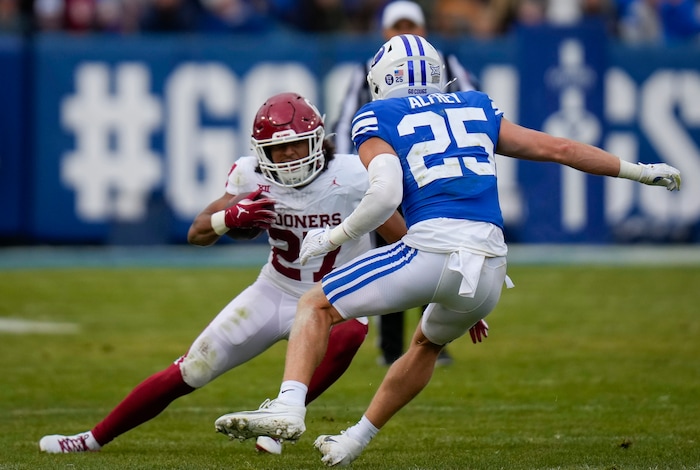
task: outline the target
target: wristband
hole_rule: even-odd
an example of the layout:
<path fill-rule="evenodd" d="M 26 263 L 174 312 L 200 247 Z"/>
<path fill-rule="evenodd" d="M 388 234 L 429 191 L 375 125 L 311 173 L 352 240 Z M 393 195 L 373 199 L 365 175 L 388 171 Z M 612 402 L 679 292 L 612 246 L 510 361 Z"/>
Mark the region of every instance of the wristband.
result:
<path fill-rule="evenodd" d="M 643 169 L 641 165 L 635 164 L 624 160 L 620 160 L 620 170 L 618 176 L 620 178 L 624 178 L 636 181 L 641 181 Z"/>
<path fill-rule="evenodd" d="M 229 227 L 226 226 L 225 219 L 225 210 L 221 210 L 211 215 L 211 220 L 210 218 L 212 228 L 217 235 L 221 236 L 229 231 Z"/>

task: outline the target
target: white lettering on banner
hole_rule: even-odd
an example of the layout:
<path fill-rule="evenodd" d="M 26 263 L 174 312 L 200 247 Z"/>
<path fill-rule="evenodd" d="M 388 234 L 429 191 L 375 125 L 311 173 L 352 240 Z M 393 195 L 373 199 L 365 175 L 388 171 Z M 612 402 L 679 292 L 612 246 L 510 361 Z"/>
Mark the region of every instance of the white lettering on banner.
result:
<path fill-rule="evenodd" d="M 614 126 L 633 126 L 638 123 L 642 131 L 659 156 L 659 160 L 677 167 L 685 178 L 681 191 L 672 193 L 664 191 L 658 191 L 630 182 L 610 179 L 606 181 L 605 213 L 607 221 L 613 225 L 626 222 L 624 229 L 628 237 L 641 236 L 648 237 L 651 226 L 658 231 L 657 236 L 664 237 L 663 231 L 697 223 L 700 218 L 700 186 L 689 183 L 689 175 L 700 175 L 700 149 L 686 129 L 700 127 L 700 73 L 689 70 L 658 70 L 637 88 L 633 79 L 622 70 L 614 67 L 606 75 L 606 116 Z M 631 131 L 613 131 L 606 137 L 605 148 L 622 159 L 633 162 L 639 161 L 639 135 Z M 638 109 L 631 103 L 639 103 Z"/>
<path fill-rule="evenodd" d="M 230 122 L 239 111 L 240 105 L 237 99 L 240 86 L 236 77 L 227 67 L 215 63 L 203 64 L 187 63 L 174 70 L 167 82 L 165 97 L 169 111 L 168 116 L 165 152 L 168 157 L 166 191 L 166 197 L 175 214 L 184 220 L 194 216 L 211 201 L 220 197 L 224 192 L 227 172 L 237 157 L 236 152 L 238 145 L 236 132 Z M 229 121 L 219 128 L 203 126 L 200 119 L 202 113 L 210 117 Z"/>
<path fill-rule="evenodd" d="M 584 91 L 575 87 L 569 87 L 560 94 L 560 110 L 549 116 L 543 124 L 543 130 L 552 135 L 563 137 L 594 145 L 598 144 L 601 134 L 601 126 L 596 116 L 585 109 Z M 562 208 L 561 213 L 562 225 L 567 231 L 575 232 L 585 229 L 587 223 L 586 174 L 565 166 L 562 170 Z"/>
<path fill-rule="evenodd" d="M 605 218 L 611 225 L 615 225 L 619 224 L 630 216 L 631 209 L 634 208 L 635 202 L 638 198 L 638 192 L 643 188 L 640 184 L 631 180 L 607 178 L 605 181 Z M 604 148 L 611 153 L 626 161 L 633 162 L 637 162 L 639 151 L 638 141 L 634 133 L 614 132 L 608 135 L 605 141 Z"/>
<path fill-rule="evenodd" d="M 75 138 L 75 148 L 62 155 L 61 181 L 75 192 L 76 214 L 80 220 L 92 223 L 110 221 L 138 222 L 147 215 L 149 199 L 154 191 L 164 189 L 169 206 L 180 220 L 188 220 L 223 191 L 227 169 L 237 156 L 249 154 L 250 124 L 255 113 L 267 96 L 292 89 L 316 102 L 319 90 L 324 90 L 325 109 L 334 109 L 331 101 L 340 102 L 344 88 L 338 84 L 338 70 L 332 69 L 319 81 L 304 64 L 261 62 L 240 78 L 222 63 L 184 62 L 165 79 L 163 100 L 168 108 L 167 116 L 162 113 L 161 97 L 151 91 L 148 64 L 131 63 L 116 64 L 82 63 L 76 70 L 75 93 L 65 99 L 61 107 L 61 123 Z M 700 74 L 694 70 L 660 69 L 639 85 L 621 69 L 610 69 L 606 74 L 605 104 L 606 118 L 618 128 L 606 137 L 605 147 L 626 160 L 638 161 L 640 148 L 635 126 L 639 126 L 661 160 L 678 167 L 684 175 L 700 174 L 700 149 L 688 129 L 700 127 Z M 700 219 L 700 186 L 685 183 L 681 192 L 667 193 L 619 179 L 606 179 L 605 219 L 613 225 L 636 215 L 665 223 L 692 225 Z M 561 109 L 548 120 L 548 128 L 584 141 L 598 140 L 601 126 L 583 108 L 580 87 L 561 89 Z M 482 70 L 482 86 L 512 121 L 517 122 L 517 71 L 513 66 L 497 65 Z M 506 224 L 525 221 L 516 160 L 502 157 L 498 162 L 499 192 Z M 586 180 L 571 182 L 567 174 L 562 181 L 564 203 L 568 219 L 561 220 L 567 230 L 585 226 Z M 163 133 L 164 155 L 160 156 L 152 150 L 154 134 Z M 577 84 L 583 86 L 591 79 L 589 74 Z M 567 65 L 569 72 L 574 68 L 570 56 Z M 565 83 L 552 74 L 553 83 Z"/>
<path fill-rule="evenodd" d="M 76 73 L 76 93 L 65 100 L 61 108 L 61 123 L 75 135 L 75 150 L 65 153 L 61 167 L 61 178 L 64 184 L 74 189 L 76 194 L 76 212 L 79 218 L 86 221 L 97 222 L 114 218 L 126 221 L 137 221 L 145 217 L 148 197 L 161 180 L 161 161 L 150 149 L 151 133 L 161 125 L 161 109 L 159 101 L 149 93 L 150 80 L 147 66 L 135 63 L 123 64 L 116 68 L 114 76 L 114 93 L 110 92 L 110 74 L 107 64 L 89 63 L 80 66 Z"/>
<path fill-rule="evenodd" d="M 637 87 L 635 81 L 622 70 L 612 67 L 605 76 L 605 111 L 607 120 L 612 124 L 629 126 L 635 122 L 637 113 Z M 628 220 L 638 198 L 638 193 L 641 188 L 636 182 L 629 180 L 605 179 L 605 218 L 608 223 L 619 226 Z M 608 134 L 603 147 L 611 153 L 626 161 L 637 163 L 639 156 L 639 143 L 636 135 L 632 132 L 615 131 Z"/>
<path fill-rule="evenodd" d="M 585 108 L 586 91 L 594 84 L 595 73 L 585 62 L 585 51 L 581 41 L 570 39 L 561 43 L 559 50 L 559 65 L 548 70 L 546 79 L 550 88 L 559 90 L 560 100 L 560 109 L 549 116 L 543 123 L 543 130 L 549 134 L 590 144 L 597 145 L 601 136 L 601 127 L 597 117 Z M 586 175 L 570 168 L 562 168 L 561 223 L 568 232 L 577 232 L 585 229 L 588 222 Z"/>
<path fill-rule="evenodd" d="M 640 123 L 644 132 L 664 162 L 676 167 L 685 175 L 687 183 L 692 183 L 691 176 L 700 175 L 700 150 L 679 121 L 679 117 L 683 118 L 687 126 L 700 127 L 700 74 L 695 71 L 667 71 L 656 71 L 641 87 L 641 96 Z M 640 203 L 646 212 L 658 220 L 697 220 L 700 215 L 700 186 L 696 184 L 686 184 L 677 194 L 669 193 L 660 195 L 643 192 L 640 196 Z M 680 111 L 678 116 L 676 110 Z"/>
<path fill-rule="evenodd" d="M 508 65 L 492 65 L 484 69 L 481 76 L 482 90 L 489 95 L 503 112 L 507 119 L 515 123 L 519 122 L 518 93 L 519 76 L 516 68 Z M 498 182 L 498 191 L 502 214 L 506 225 L 511 224 L 516 226 L 523 222 L 525 216 L 522 191 L 518 177 L 518 159 L 503 156 L 496 154 Z"/>

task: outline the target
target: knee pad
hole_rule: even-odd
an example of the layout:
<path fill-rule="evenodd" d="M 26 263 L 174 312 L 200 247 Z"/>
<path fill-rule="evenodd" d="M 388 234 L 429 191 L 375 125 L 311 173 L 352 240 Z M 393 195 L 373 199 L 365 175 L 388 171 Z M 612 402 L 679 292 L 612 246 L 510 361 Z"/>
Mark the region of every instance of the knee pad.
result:
<path fill-rule="evenodd" d="M 178 361 L 183 381 L 190 386 L 194 388 L 200 388 L 209 383 L 219 375 L 206 360 L 206 357 L 199 354 L 189 352 Z"/>

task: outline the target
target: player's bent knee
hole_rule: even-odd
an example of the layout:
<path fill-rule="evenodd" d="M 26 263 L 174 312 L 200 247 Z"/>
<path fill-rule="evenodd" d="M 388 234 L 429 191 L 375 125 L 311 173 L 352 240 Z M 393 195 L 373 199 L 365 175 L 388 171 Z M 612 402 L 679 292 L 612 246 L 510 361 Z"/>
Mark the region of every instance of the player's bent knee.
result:
<path fill-rule="evenodd" d="M 363 344 L 368 332 L 368 325 L 354 319 L 353 319 L 336 324 L 332 328 L 330 334 L 329 342 L 339 342 L 345 345 L 346 348 L 356 350 Z"/>
<path fill-rule="evenodd" d="M 182 360 L 179 365 L 183 380 L 186 384 L 194 388 L 200 388 L 212 381 L 219 375 L 204 358 L 200 357 L 187 355 Z"/>

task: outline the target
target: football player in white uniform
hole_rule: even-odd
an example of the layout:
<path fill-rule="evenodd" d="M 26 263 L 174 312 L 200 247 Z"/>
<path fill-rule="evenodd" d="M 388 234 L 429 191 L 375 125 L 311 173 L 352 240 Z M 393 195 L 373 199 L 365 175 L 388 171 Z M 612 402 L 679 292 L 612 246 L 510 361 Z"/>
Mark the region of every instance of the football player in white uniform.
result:
<path fill-rule="evenodd" d="M 129 394 L 101 421 L 88 431 L 74 435 L 47 435 L 39 441 L 40 450 L 49 453 L 96 451 L 120 435 L 155 417 L 174 400 L 204 386 L 222 374 L 259 355 L 276 343 L 288 338 L 299 297 L 335 267 L 346 262 L 370 249 L 369 235 L 363 235 L 302 266 L 299 261 L 299 252 L 305 233 L 315 228 L 339 225 L 358 205 L 368 188 L 367 171 L 355 154 L 335 158 L 333 145 L 325 136 L 323 117 L 309 101 L 296 93 L 282 93 L 269 98 L 258 111 L 253 123 L 252 143 L 257 155 L 242 157 L 236 161 L 228 175 L 225 193 L 206 207 L 193 221 L 188 234 L 190 244 L 205 246 L 213 244 L 225 233 L 235 238 L 250 238 L 267 229 L 270 247 L 269 257 L 255 282 L 227 304 L 194 341 L 185 354 L 168 367 L 146 379 Z M 347 368 L 367 334 L 367 318 L 357 318 L 333 327 L 328 344 L 328 352 L 312 377 L 307 402 L 312 401 L 338 379 Z M 384 226 L 383 234 L 396 241 L 407 231 L 402 218 L 397 212 Z M 269 438 L 261 438 L 256 442 L 257 449 L 279 454 L 282 449 L 280 442 Z"/>
<path fill-rule="evenodd" d="M 265 401 L 259 410 L 226 414 L 216 420 L 216 428 L 232 437 L 242 439 L 263 435 L 295 440 L 305 431 L 305 399 L 310 377 L 323 356 L 330 326 L 347 319 L 401 310 L 430 303 L 416 329 L 408 351 L 391 366 L 361 420 L 338 435 L 318 437 L 314 444 L 327 465 L 348 465 L 359 456 L 369 442 L 396 412 L 411 401 L 429 382 L 440 350 L 490 313 L 498 303 L 506 275 L 506 246 L 497 189 L 495 153 L 535 161 L 559 163 L 591 174 L 625 178 L 674 191 L 681 187 L 680 171 L 666 164 L 632 164 L 596 147 L 535 131 L 509 122 L 486 94 L 476 91 L 443 93 L 445 82 L 443 60 L 433 46 L 421 36 L 403 35 L 392 38 L 378 50 L 368 76 L 373 100 L 358 111 L 353 122 L 353 138 L 368 172 L 371 186 L 360 204 L 338 227 L 310 231 L 299 250 L 302 264 L 370 231 L 387 219 L 401 202 L 409 232 L 400 241 L 369 252 L 334 270 L 301 298 L 289 340 L 283 381 L 277 399 Z"/>

